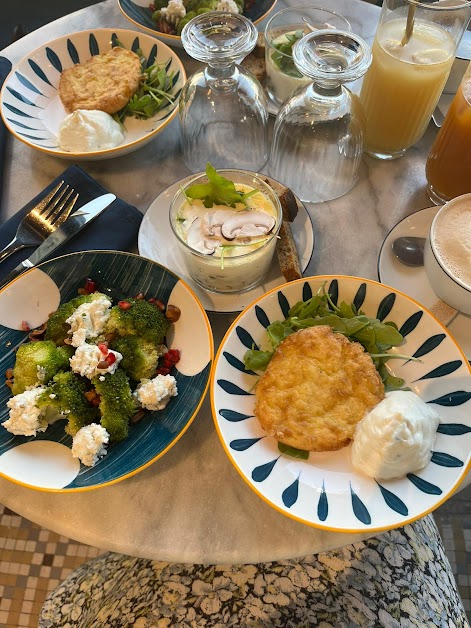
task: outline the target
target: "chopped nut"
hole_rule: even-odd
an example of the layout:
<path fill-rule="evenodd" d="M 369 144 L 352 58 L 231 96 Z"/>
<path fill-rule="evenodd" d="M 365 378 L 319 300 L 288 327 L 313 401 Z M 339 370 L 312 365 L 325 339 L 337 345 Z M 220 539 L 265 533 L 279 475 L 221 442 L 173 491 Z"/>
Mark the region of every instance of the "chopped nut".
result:
<path fill-rule="evenodd" d="M 5 373 L 6 378 L 9 379 L 13 378 L 14 374 L 14 373 L 12 368 L 8 368 Z"/>
<path fill-rule="evenodd" d="M 169 304 L 167 307 L 165 314 L 166 318 L 171 322 L 177 322 L 181 315 L 181 313 L 180 309 L 176 306 Z"/>

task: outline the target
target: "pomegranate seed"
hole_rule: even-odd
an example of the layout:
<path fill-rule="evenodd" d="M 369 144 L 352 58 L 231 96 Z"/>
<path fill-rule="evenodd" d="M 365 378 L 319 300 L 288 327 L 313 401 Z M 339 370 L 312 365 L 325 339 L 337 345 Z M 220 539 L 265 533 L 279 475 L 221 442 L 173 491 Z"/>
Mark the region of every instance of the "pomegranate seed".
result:
<path fill-rule="evenodd" d="M 87 278 L 84 287 L 88 294 L 90 294 L 96 292 L 97 287 L 96 286 L 96 282 L 93 280 L 89 278 Z"/>
<path fill-rule="evenodd" d="M 127 310 L 131 308 L 132 304 L 130 302 L 126 301 L 119 301 L 118 303 L 118 307 L 123 310 Z"/>
<path fill-rule="evenodd" d="M 162 311 L 166 310 L 165 309 L 165 304 L 160 300 L 155 298 L 152 298 L 148 299 L 148 302 L 152 304 Z"/>
<path fill-rule="evenodd" d="M 27 322 L 23 320 L 21 323 L 21 327 L 23 331 L 31 331 L 31 327 L 30 326 Z"/>
<path fill-rule="evenodd" d="M 170 369 L 166 367 L 161 367 L 157 369 L 156 374 L 159 375 L 167 375 L 170 373 Z"/>
<path fill-rule="evenodd" d="M 137 300 L 144 300 L 145 297 L 144 293 L 140 292 L 139 294 L 134 297 Z"/>
<path fill-rule="evenodd" d="M 106 342 L 102 342 L 97 345 L 99 349 L 103 355 L 107 355 L 109 350 L 108 349 L 108 345 Z"/>
<path fill-rule="evenodd" d="M 110 366 L 114 363 L 116 362 L 116 356 L 113 352 L 109 352 L 106 356 L 105 360 L 108 364 Z"/>
<path fill-rule="evenodd" d="M 5 375 L 6 378 L 9 379 L 13 378 L 14 374 L 13 370 L 14 369 L 10 368 L 6 370 Z"/>

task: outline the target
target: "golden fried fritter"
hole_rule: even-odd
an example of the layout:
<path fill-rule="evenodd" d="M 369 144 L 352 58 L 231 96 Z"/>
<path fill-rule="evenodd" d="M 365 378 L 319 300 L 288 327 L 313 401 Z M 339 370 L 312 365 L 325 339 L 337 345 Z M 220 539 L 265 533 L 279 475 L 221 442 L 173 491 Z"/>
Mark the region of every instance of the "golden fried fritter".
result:
<path fill-rule="evenodd" d="M 119 47 L 115 47 L 103 54 L 93 56 L 82 64 L 77 64 L 62 72 L 59 83 L 59 94 L 64 107 L 70 112 L 80 109 L 91 110 L 100 110 L 110 114 L 115 113 L 125 106 L 130 99 L 136 93 L 142 78 L 140 58 L 134 52 Z"/>
<path fill-rule="evenodd" d="M 384 387 L 372 359 L 359 343 L 353 342 L 342 335 L 334 332 L 329 326 L 315 326 L 294 333 L 281 342 L 256 388 L 255 414 L 266 431 L 280 442 L 300 449 L 320 452 L 340 449 L 348 444 L 353 437 L 356 424 L 362 419 L 365 414 L 384 398 Z"/>

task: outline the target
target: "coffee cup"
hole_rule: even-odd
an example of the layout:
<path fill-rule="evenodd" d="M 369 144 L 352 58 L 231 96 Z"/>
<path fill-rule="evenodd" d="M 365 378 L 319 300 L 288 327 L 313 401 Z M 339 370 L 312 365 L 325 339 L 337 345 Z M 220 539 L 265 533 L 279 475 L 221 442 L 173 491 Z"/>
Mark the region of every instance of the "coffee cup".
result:
<path fill-rule="evenodd" d="M 455 198 L 448 202 L 439 209 L 431 225 L 425 246 L 424 255 L 425 270 L 432 287 L 437 296 L 454 309 L 466 314 L 471 314 L 471 194 L 466 194 Z"/>

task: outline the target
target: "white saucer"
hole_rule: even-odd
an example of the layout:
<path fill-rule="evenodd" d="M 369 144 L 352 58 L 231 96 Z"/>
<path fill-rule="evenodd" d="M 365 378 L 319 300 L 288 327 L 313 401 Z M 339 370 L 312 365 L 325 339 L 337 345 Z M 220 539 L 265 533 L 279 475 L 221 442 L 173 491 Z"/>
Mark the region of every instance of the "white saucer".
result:
<path fill-rule="evenodd" d="M 195 175 L 191 175 L 173 184 L 163 192 L 152 202 L 143 219 L 140 228 L 138 238 L 138 246 L 140 255 L 162 264 L 174 272 L 190 285 L 207 311 L 222 312 L 238 312 L 271 289 L 283 284 L 285 280 L 280 270 L 275 256 L 272 268 L 263 282 L 254 288 L 244 293 L 219 294 L 206 291 L 193 281 L 189 275 L 183 258 L 178 247 L 171 229 L 169 219 L 169 209 L 171 201 L 180 187 L 185 185 Z M 304 206 L 298 198 L 298 213 L 296 218 L 291 224 L 293 235 L 298 252 L 301 267 L 304 272 L 312 256 L 314 245 L 314 238 L 313 229 L 310 217 Z"/>
<path fill-rule="evenodd" d="M 401 236 L 411 236 L 426 237 L 433 219 L 439 208 L 436 206 L 417 211 L 400 222 L 390 231 L 381 248 L 378 260 L 378 276 L 380 281 L 385 284 L 398 289 L 414 298 L 429 309 L 438 298 L 430 286 L 424 267 L 408 267 L 398 261 L 392 251 L 392 244 L 395 239 Z M 471 359 L 471 315 L 458 314 L 448 328 L 469 359 Z"/>

